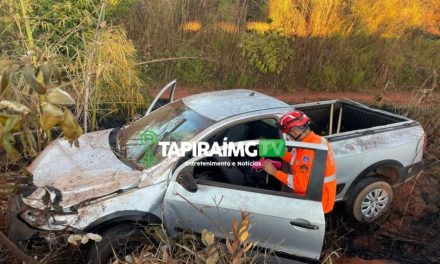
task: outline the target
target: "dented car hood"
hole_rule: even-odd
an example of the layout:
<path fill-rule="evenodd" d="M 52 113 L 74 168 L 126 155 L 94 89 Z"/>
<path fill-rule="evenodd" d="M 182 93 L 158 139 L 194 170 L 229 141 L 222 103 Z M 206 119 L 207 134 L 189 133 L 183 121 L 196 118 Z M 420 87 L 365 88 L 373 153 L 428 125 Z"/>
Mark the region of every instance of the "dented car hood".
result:
<path fill-rule="evenodd" d="M 106 195 L 116 191 L 135 187 L 139 185 L 141 177 L 141 172 L 131 168 L 119 160 L 111 148 L 109 141 L 109 135 L 112 129 L 84 134 L 79 137 L 79 147 L 71 146 L 65 139 L 58 139 L 54 141 L 48 146 L 44 150 L 32 163 L 27 170 L 33 174 L 33 183 L 41 189 L 23 200 L 31 206 L 38 207 L 42 207 L 42 201 L 41 196 L 45 194 L 45 189 L 49 194 L 51 190 L 55 190 L 55 194 L 63 196 L 56 199 L 61 207 L 68 207 L 76 204 L 82 201 Z"/>

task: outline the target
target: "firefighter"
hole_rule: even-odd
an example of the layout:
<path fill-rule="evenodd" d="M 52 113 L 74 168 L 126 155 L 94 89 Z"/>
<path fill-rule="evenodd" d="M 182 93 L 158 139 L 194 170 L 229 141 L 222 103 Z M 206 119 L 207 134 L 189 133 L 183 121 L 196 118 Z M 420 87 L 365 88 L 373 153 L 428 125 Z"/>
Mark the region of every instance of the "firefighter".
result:
<path fill-rule="evenodd" d="M 336 193 L 336 170 L 333 151 L 327 140 L 311 131 L 309 126 L 310 120 L 302 111 L 290 111 L 281 117 L 278 123 L 280 130 L 287 135 L 288 140 L 327 145 L 328 150 L 322 196 L 322 205 L 325 213 L 332 211 L 334 205 Z M 278 170 L 268 161 L 263 162 L 264 169 L 267 173 L 275 177 L 280 181 L 292 189 L 295 194 L 301 195 L 305 196 L 307 189 L 313 161 L 314 159 L 314 151 L 307 149 L 299 149 L 293 148 L 291 152 L 286 151 L 285 155 L 281 158 L 291 166 L 291 174 Z"/>

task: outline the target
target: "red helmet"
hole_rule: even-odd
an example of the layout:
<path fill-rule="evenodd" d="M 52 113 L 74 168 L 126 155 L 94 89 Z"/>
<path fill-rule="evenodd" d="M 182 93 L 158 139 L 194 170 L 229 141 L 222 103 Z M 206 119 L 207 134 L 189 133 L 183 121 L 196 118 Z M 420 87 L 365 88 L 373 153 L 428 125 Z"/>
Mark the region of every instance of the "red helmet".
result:
<path fill-rule="evenodd" d="M 279 128 L 283 133 L 287 133 L 293 127 L 301 127 L 308 124 L 310 120 L 303 112 L 295 110 L 293 110 L 283 115 L 280 119 L 278 123 Z"/>

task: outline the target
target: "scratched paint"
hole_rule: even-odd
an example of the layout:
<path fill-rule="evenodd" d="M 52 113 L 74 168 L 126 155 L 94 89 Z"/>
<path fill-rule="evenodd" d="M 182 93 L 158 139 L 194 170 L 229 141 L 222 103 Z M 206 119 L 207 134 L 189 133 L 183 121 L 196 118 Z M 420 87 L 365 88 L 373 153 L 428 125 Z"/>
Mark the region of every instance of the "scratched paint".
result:
<path fill-rule="evenodd" d="M 71 146 L 65 139 L 57 139 L 44 149 L 42 153 L 36 158 L 28 168 L 28 171 L 32 173 L 34 185 L 42 187 L 62 178 L 68 179 L 66 175 L 72 176 L 70 174 L 80 171 L 92 170 L 96 171 L 100 170 L 107 171 L 132 171 L 132 169 L 119 160 L 111 148 L 109 142 L 109 135 L 112 129 L 84 134 L 78 138 L 80 147 Z M 101 177 L 99 174 L 94 176 L 90 174 L 90 177 Z"/>

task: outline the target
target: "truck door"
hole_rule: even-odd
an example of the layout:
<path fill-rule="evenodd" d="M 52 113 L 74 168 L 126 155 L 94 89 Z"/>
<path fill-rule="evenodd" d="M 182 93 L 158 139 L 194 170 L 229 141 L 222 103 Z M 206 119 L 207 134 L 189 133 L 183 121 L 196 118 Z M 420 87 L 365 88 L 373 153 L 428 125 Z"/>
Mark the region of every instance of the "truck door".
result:
<path fill-rule="evenodd" d="M 153 100 L 145 114 L 146 115 L 147 115 L 151 112 L 165 105 L 174 101 L 174 95 L 176 87 L 176 80 L 173 80 L 163 87 L 162 89 Z M 169 92 L 169 96 L 167 97 L 162 97 L 167 93 L 165 92 Z"/>
<path fill-rule="evenodd" d="M 191 230 L 196 233 L 201 233 L 204 228 L 212 232 L 219 238 L 225 238 L 230 230 L 233 218 L 240 220 L 240 215 L 243 210 L 250 213 L 251 229 L 250 227 L 251 241 L 257 241 L 260 249 L 266 249 L 301 260 L 318 260 L 321 253 L 325 230 L 325 221 L 321 201 L 322 190 L 327 152 L 326 146 L 313 144 L 294 142 L 286 142 L 287 145 L 316 150 L 308 190 L 305 197 L 296 196 L 291 192 L 282 192 L 237 185 L 216 181 L 216 175 L 205 175 L 198 180 L 199 175 L 194 175 L 191 162 L 203 159 L 203 157 L 196 157 L 184 163 L 175 170 L 171 179 L 165 198 L 164 216 L 168 230 L 172 233 L 180 232 L 184 230 Z M 179 184 L 179 178 L 189 173 L 195 180 L 197 184 L 197 190 L 185 188 L 184 184 Z"/>

